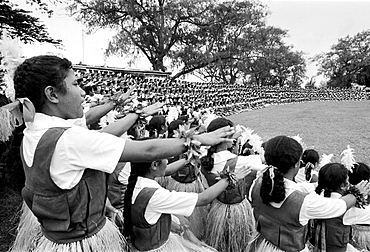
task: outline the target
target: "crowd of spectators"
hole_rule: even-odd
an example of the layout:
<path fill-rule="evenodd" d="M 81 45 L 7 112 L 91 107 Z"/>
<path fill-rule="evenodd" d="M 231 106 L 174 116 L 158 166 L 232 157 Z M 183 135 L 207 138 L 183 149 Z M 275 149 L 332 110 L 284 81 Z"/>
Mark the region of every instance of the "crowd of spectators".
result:
<path fill-rule="evenodd" d="M 237 84 L 231 85 L 219 83 L 215 83 L 193 82 L 181 80 L 176 80 L 171 82 L 169 78 L 148 76 L 141 74 L 137 74 L 125 73 L 117 71 L 91 70 L 83 70 L 77 69 L 80 84 L 85 90 L 89 97 L 96 97 L 96 99 L 112 95 L 120 91 L 126 91 L 130 86 L 136 85 L 134 92 L 139 101 L 144 101 L 149 103 L 162 102 L 166 104 L 163 110 L 163 114 L 168 115 L 175 108 L 178 110 L 180 115 L 189 110 L 194 112 L 210 109 L 216 114 L 222 116 L 226 116 L 243 112 L 249 110 L 257 109 L 272 105 L 302 102 L 317 101 L 324 101 L 363 100 L 369 99 L 369 94 L 364 90 L 349 88 L 312 88 L 308 89 L 302 88 L 259 86 L 249 86 Z"/>

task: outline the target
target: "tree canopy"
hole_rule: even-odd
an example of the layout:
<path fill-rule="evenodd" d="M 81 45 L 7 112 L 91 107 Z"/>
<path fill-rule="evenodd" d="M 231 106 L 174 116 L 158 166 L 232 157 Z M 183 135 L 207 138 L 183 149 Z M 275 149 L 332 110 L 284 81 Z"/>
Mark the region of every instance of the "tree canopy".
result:
<path fill-rule="evenodd" d="M 282 39 L 286 35 L 286 31 L 272 27 L 266 27 L 265 20 L 269 13 L 266 7 L 256 0 L 242 0 L 238 1 L 228 0 L 221 1 L 201 0 L 129 0 L 125 1 L 107 0 L 103 1 L 95 0 L 73 0 L 73 4 L 69 8 L 78 21 L 84 22 L 90 32 L 102 28 L 109 28 L 116 31 L 115 37 L 111 38 L 106 52 L 108 56 L 113 54 L 119 56 L 144 54 L 151 64 L 154 70 L 167 71 L 168 68 L 175 69 L 174 79 L 186 74 L 195 73 L 209 79 L 231 83 L 241 78 L 247 78 L 257 80 L 261 84 L 265 84 L 267 78 L 269 84 L 283 85 L 300 79 L 305 73 L 305 63 L 301 52 L 293 52 L 291 47 L 284 44 Z"/>
<path fill-rule="evenodd" d="M 7 0 L 3 0 L 0 4 L 0 19 L 1 31 L 6 30 L 8 35 L 13 38 L 17 37 L 25 43 L 38 42 L 45 42 L 57 45 L 61 44 L 62 41 L 51 38 L 44 24 L 41 23 L 39 19 L 30 15 L 32 11 L 27 11 L 19 8 L 15 5 L 11 3 Z M 36 4 L 41 11 L 46 14 L 50 16 L 53 12 L 48 7 L 45 3 L 39 0 L 31 0 L 28 4 Z"/>
<path fill-rule="evenodd" d="M 352 37 L 348 36 L 344 38 L 339 39 L 337 43 L 332 46 L 329 52 L 323 53 L 315 56 L 314 60 L 318 62 L 319 66 L 319 73 L 329 78 L 327 85 L 330 87 L 351 87 L 352 82 L 360 85 L 364 85 L 370 88 L 370 29 L 356 34 Z"/>

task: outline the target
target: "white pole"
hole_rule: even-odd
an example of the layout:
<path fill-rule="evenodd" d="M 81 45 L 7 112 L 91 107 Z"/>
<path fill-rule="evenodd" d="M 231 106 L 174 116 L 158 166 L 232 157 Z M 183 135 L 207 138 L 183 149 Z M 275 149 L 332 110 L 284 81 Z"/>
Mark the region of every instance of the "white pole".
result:
<path fill-rule="evenodd" d="M 85 58 L 85 56 L 84 53 L 85 55 L 84 50 L 84 29 L 82 29 L 82 62 L 84 65 Z"/>

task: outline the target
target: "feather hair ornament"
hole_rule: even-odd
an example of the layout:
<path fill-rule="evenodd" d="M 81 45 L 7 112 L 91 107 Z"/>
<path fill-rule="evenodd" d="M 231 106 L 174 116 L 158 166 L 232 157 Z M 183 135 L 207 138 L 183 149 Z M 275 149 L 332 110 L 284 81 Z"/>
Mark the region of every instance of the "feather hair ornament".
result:
<path fill-rule="evenodd" d="M 0 42 L 0 53 L 2 57 L 0 67 L 3 72 L 4 72 L 3 81 L 6 85 L 5 92 L 6 97 L 10 99 L 13 103 L 15 100 L 15 95 L 13 79 L 14 72 L 17 67 L 23 62 L 22 54 L 22 50 L 16 39 L 12 39 L 7 35 L 6 31 L 2 31 L 2 36 Z"/>
<path fill-rule="evenodd" d="M 325 155 L 327 154 L 323 153 L 319 165 L 320 168 L 329 163 L 331 163 L 331 159 L 335 156 L 333 154 Z"/>
<path fill-rule="evenodd" d="M 0 40 L 0 52 L 1 60 L 0 69 L 3 74 L 2 85 L 0 90 L 0 94 L 4 95 L 13 103 L 0 107 L 0 141 L 8 141 L 15 127 L 21 124 L 20 122 L 24 123 L 21 118 L 18 106 L 20 102 L 18 101 L 14 102 L 15 100 L 15 93 L 13 79 L 14 72 L 18 65 L 22 63 L 22 52 L 21 48 L 16 40 L 8 37 L 7 33 L 4 29 L 2 32 L 2 36 Z"/>
<path fill-rule="evenodd" d="M 247 141 L 249 141 L 248 143 L 252 146 L 252 150 L 255 152 L 256 152 L 261 155 L 264 155 L 264 150 L 262 146 L 263 140 L 262 142 L 262 138 L 257 134 L 252 132 L 254 132 L 255 131 L 242 125 L 238 124 L 235 128 L 236 132 L 241 132 L 240 135 L 240 143 L 242 147 Z"/>
<path fill-rule="evenodd" d="M 264 156 L 264 148 L 262 147 L 263 141 L 261 137 L 255 133 L 254 132 L 251 136 L 249 143 L 253 146 L 253 151 L 254 151 L 263 156 Z"/>
<path fill-rule="evenodd" d="M 247 128 L 244 126 L 239 124 L 235 126 L 235 130 L 236 132 L 240 132 L 240 143 L 242 147 L 251 137 L 253 132 L 254 131 L 249 128 Z"/>
<path fill-rule="evenodd" d="M 293 138 L 295 140 L 299 143 L 300 143 L 304 151 L 307 147 L 306 145 L 298 133 L 296 136 L 292 136 L 291 138 Z"/>
<path fill-rule="evenodd" d="M 353 172 L 352 169 L 355 164 L 357 164 L 357 162 L 355 160 L 354 153 L 354 149 L 349 146 L 348 144 L 346 149 L 342 151 L 341 156 L 341 163 L 351 172 Z"/>

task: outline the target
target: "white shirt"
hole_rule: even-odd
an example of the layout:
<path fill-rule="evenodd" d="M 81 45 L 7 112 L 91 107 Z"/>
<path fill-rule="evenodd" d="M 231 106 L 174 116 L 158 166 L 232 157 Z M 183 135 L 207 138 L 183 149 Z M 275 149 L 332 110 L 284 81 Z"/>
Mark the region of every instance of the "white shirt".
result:
<path fill-rule="evenodd" d="M 259 155 L 250 155 L 248 156 L 238 156 L 237 162 L 236 164 L 235 171 L 236 171 L 244 166 L 251 166 L 252 170 L 255 170 L 259 171 L 265 168 L 267 166 L 263 164 L 262 165 L 262 161 Z M 229 151 L 228 150 L 224 150 L 213 154 L 214 162 L 214 166 L 211 172 L 217 174 L 218 172 L 222 172 L 227 161 L 237 156 Z"/>
<path fill-rule="evenodd" d="M 305 167 L 301 167 L 298 171 L 297 175 L 295 176 L 295 180 L 297 183 L 302 182 L 308 182 L 305 177 Z M 314 170 L 312 170 L 311 172 L 311 176 L 310 180 L 314 174 L 315 175 L 318 176 L 318 172 Z"/>
<path fill-rule="evenodd" d="M 370 205 L 364 207 L 364 209 L 360 208 L 352 207 L 351 208 L 347 210 L 343 217 L 343 224 L 345 225 L 364 224 L 370 224 Z M 341 197 L 342 197 L 342 195 L 338 193 L 334 192 L 331 193 L 331 198 L 337 199 Z"/>
<path fill-rule="evenodd" d="M 123 168 L 119 174 L 118 177 L 119 182 L 123 184 L 123 185 L 127 185 L 128 183 L 128 179 L 130 175 L 131 171 L 131 164 L 130 162 L 126 162 L 125 166 Z"/>
<path fill-rule="evenodd" d="M 189 192 L 182 192 L 170 191 L 161 187 L 155 180 L 150 179 L 139 176 L 136 183 L 133 193 L 132 200 L 132 204 L 134 204 L 137 197 L 141 190 L 146 187 L 154 188 L 158 188 L 153 195 L 149 201 L 148 205 L 146 208 L 144 216 L 147 222 L 152 225 L 156 223 L 160 217 L 162 213 L 166 214 L 170 214 L 183 216 L 187 217 L 191 215 L 195 207 L 198 200 L 198 194 Z"/>
<path fill-rule="evenodd" d="M 271 205 L 276 208 L 280 208 L 285 201 L 288 196 L 295 191 L 308 192 L 309 193 L 304 199 L 300 210 L 299 219 L 301 225 L 306 225 L 310 219 L 325 219 L 332 218 L 340 216 L 345 213 L 346 209 L 347 209 L 345 201 L 340 199 L 325 198 L 319 195 L 315 191 L 309 192 L 307 190 L 307 188 L 300 185 L 290 180 L 284 178 L 286 194 L 285 200 L 279 203 L 270 202 Z M 252 184 L 249 196 L 250 202 L 252 198 L 251 195 L 252 191 L 255 184 L 256 180 Z"/>
<path fill-rule="evenodd" d="M 32 166 L 35 151 L 38 143 L 43 134 L 50 128 L 55 127 L 71 127 L 67 131 L 62 134 L 57 144 L 51 161 L 50 174 L 52 179 L 56 185 L 62 189 L 69 189 L 75 186 L 80 180 L 83 174 L 85 168 L 94 169 L 109 173 L 113 172 L 123 151 L 125 144 L 125 140 L 106 133 L 102 133 L 84 128 L 79 119 L 81 126 L 75 126 L 76 120 L 65 120 L 59 117 L 49 116 L 42 113 L 36 113 L 35 117 L 33 122 L 27 122 L 23 140 L 23 152 L 25 161 L 28 166 Z"/>

